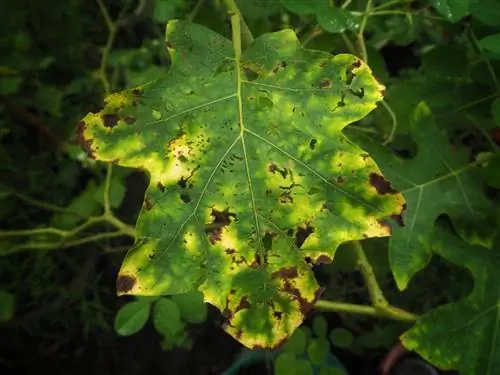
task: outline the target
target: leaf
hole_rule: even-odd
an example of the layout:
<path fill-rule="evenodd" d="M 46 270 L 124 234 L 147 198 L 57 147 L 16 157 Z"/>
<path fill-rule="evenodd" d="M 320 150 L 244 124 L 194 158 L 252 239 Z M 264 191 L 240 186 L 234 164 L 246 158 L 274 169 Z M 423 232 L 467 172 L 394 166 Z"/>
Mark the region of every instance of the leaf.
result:
<path fill-rule="evenodd" d="M 235 2 L 243 16 L 247 20 L 255 20 L 265 18 L 270 16 L 278 12 L 280 8 L 279 0 L 236 0 Z"/>
<path fill-rule="evenodd" d="M 479 42 L 480 46 L 484 49 L 488 51 L 492 52 L 496 54 L 500 54 L 500 33 L 498 34 L 490 35 L 481 39 Z"/>
<path fill-rule="evenodd" d="M 167 337 L 174 338 L 180 332 L 184 329 L 184 325 L 181 321 L 181 313 L 176 303 L 169 298 L 161 298 L 155 302 L 153 309 L 153 323 L 157 331 Z"/>
<path fill-rule="evenodd" d="M 387 149 L 369 140 L 362 143 L 375 158 L 395 189 L 402 192 L 407 203 L 407 207 L 399 222 L 405 226 L 394 230 L 389 242 L 389 262 L 399 290 L 404 290 L 415 273 L 427 265 L 431 257 L 430 240 L 435 220 L 442 214 L 448 214 L 456 226 L 463 227 L 478 222 L 485 217 L 491 205 L 484 195 L 480 180 L 476 175 L 475 163 L 469 163 L 466 153 L 452 150 L 444 132 L 437 128 L 435 121 L 426 103 L 420 103 L 413 113 L 411 126 L 414 139 L 419 149 L 416 156 L 409 160 L 400 159 Z"/>
<path fill-rule="evenodd" d="M 452 22 L 456 22 L 467 15 L 469 6 L 469 0 L 431 0 L 430 2 L 443 17 Z"/>
<path fill-rule="evenodd" d="M 207 307 L 204 302 L 204 298 L 202 293 L 198 291 L 193 291 L 181 294 L 173 295 L 172 299 L 176 304 L 180 311 L 182 319 L 189 323 L 201 323 L 205 321 L 207 314 Z"/>
<path fill-rule="evenodd" d="M 294 331 L 294 332 L 286 343 L 283 350 L 292 353 L 297 356 L 301 356 L 305 352 L 307 344 L 308 338 L 307 334 L 305 330 L 301 328 Z"/>
<path fill-rule="evenodd" d="M 331 332 L 329 337 L 332 344 L 337 347 L 342 348 L 349 348 L 353 343 L 354 339 L 352 333 L 348 330 L 344 328 L 336 328 L 331 331 Z"/>
<path fill-rule="evenodd" d="M 313 331 L 317 337 L 322 337 L 326 336 L 328 325 L 326 320 L 324 316 L 320 314 L 319 314 L 314 317 L 314 318 L 312 326 L 313 326 Z"/>
<path fill-rule="evenodd" d="M 164 23 L 178 16 L 180 12 L 186 7 L 187 3 L 185 0 L 154 0 L 154 11 L 153 15 L 156 22 Z"/>
<path fill-rule="evenodd" d="M 136 228 L 137 242 L 123 263 L 117 283 L 119 294 L 163 295 L 185 293 L 196 288 L 204 293 L 205 300 L 227 314 L 226 331 L 248 347 L 274 347 L 294 332 L 318 298 L 319 289 L 309 265 L 331 261 L 340 243 L 364 238 L 389 236 L 390 232 L 389 218 L 402 212 L 403 197 L 391 190 L 370 156 L 348 140 L 341 132 L 345 126 L 366 116 L 381 99 L 381 87 L 373 77 L 368 67 L 353 55 L 336 55 L 302 49 L 293 31 L 285 30 L 258 37 L 239 60 L 235 60 L 230 41 L 199 25 L 174 20 L 168 24 L 167 35 L 173 66 L 167 76 L 145 86 L 111 95 L 101 112 L 87 115 L 80 125 L 79 133 L 83 143 L 92 156 L 101 160 L 112 160 L 119 165 L 147 169 L 150 182 Z"/>
<path fill-rule="evenodd" d="M 274 361 L 274 373 L 277 375 L 284 375 L 293 374 L 296 372 L 297 358 L 293 353 L 285 351 L 279 354 Z"/>
<path fill-rule="evenodd" d="M 469 0 L 469 8 L 471 13 L 473 17 L 482 22 L 490 26 L 495 26 L 500 25 L 500 9 L 498 5 L 498 0 Z"/>
<path fill-rule="evenodd" d="M 329 351 L 329 343 L 327 339 L 323 337 L 319 338 L 312 339 L 308 346 L 307 350 L 308 356 L 311 362 L 316 365 L 324 364 L 326 362 Z"/>
<path fill-rule="evenodd" d="M 407 349 L 416 351 L 426 360 L 443 369 L 457 369 L 461 375 L 495 375 L 500 373 L 500 295 L 499 291 L 500 277 L 499 273 L 500 261 L 498 254 L 487 248 L 469 245 L 459 239 L 443 228 L 439 227 L 435 231 L 432 246 L 433 251 L 450 261 L 467 268 L 475 276 L 475 285 L 471 294 L 465 299 L 439 307 L 430 311 L 421 317 L 416 325 L 402 336 L 402 342 Z"/>
<path fill-rule="evenodd" d="M 358 17 L 354 16 L 350 12 L 338 7 L 332 6 L 329 0 L 323 0 L 311 2 L 307 1 L 285 0 L 281 0 L 281 2 L 290 12 L 302 15 L 314 14 L 320 27 L 331 33 L 341 33 L 347 30 L 357 30 L 359 27 L 359 22 Z"/>
<path fill-rule="evenodd" d="M 114 326 L 115 332 L 122 336 L 128 336 L 136 333 L 142 329 L 146 323 L 149 317 L 150 307 L 149 303 L 141 301 L 133 301 L 122 306 L 118 311 L 115 317 Z"/>

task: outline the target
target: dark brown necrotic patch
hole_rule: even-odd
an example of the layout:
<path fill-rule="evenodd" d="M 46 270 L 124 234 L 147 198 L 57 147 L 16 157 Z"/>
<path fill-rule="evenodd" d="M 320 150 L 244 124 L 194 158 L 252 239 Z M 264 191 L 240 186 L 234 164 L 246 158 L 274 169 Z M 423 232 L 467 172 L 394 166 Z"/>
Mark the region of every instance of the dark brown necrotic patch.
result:
<path fill-rule="evenodd" d="M 124 121 L 128 124 L 133 124 L 137 121 L 136 120 L 133 116 L 126 116 L 124 119 Z"/>
<path fill-rule="evenodd" d="M 128 275 L 119 275 L 116 281 L 116 286 L 117 292 L 121 294 L 129 292 L 133 288 L 137 281 L 135 277 Z"/>
<path fill-rule="evenodd" d="M 87 127 L 87 125 L 84 121 L 80 121 L 78 124 L 76 131 L 76 140 L 87 154 L 90 159 L 96 160 L 96 155 L 95 157 L 94 151 L 91 146 L 93 142 L 93 139 L 86 139 L 84 135 L 84 133 Z"/>
<path fill-rule="evenodd" d="M 212 222 L 206 225 L 205 229 L 205 233 L 207 233 L 209 237 L 211 243 L 214 244 L 221 239 L 222 228 L 230 224 L 231 223 L 231 219 L 236 220 L 236 215 L 227 209 L 223 211 L 219 211 L 215 209 L 212 209 L 211 214 L 212 218 Z"/>
<path fill-rule="evenodd" d="M 311 234 L 314 232 L 314 228 L 308 225 L 305 226 L 307 227 L 299 227 L 295 234 L 295 244 L 297 248 L 300 248 L 305 241 L 309 236 Z"/>
<path fill-rule="evenodd" d="M 398 192 L 391 187 L 391 183 L 388 181 L 382 176 L 376 173 L 371 173 L 369 176 L 369 181 L 372 186 L 376 189 L 378 194 L 382 195 L 389 194 L 394 194 Z"/>
<path fill-rule="evenodd" d="M 102 121 L 104 126 L 108 128 L 112 128 L 114 127 L 118 124 L 119 118 L 116 114 L 105 114 L 101 116 Z"/>

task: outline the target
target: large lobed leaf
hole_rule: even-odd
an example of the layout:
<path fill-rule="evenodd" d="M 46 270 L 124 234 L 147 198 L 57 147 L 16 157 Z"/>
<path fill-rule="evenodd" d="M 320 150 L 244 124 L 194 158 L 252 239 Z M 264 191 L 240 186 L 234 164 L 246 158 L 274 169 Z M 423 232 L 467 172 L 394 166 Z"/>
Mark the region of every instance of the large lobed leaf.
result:
<path fill-rule="evenodd" d="M 404 198 L 393 190 L 369 155 L 345 138 L 341 132 L 346 125 L 367 115 L 381 99 L 383 87 L 374 79 L 368 67 L 353 55 L 333 55 L 302 49 L 291 29 L 265 35 L 255 40 L 239 61 L 235 57 L 230 41 L 200 26 L 180 21 L 168 23 L 167 42 L 173 61 L 173 68 L 157 81 L 132 90 L 110 95 L 102 112 L 87 115 L 80 125 L 80 135 L 88 152 L 99 160 L 112 161 L 124 166 L 144 168 L 150 175 L 150 183 L 137 225 L 137 243 L 124 260 L 117 283 L 118 294 L 178 294 L 197 288 L 204 293 L 205 299 L 225 313 L 229 333 L 248 347 L 274 347 L 294 331 L 318 297 L 319 290 L 310 264 L 331 261 L 339 244 L 346 241 L 390 235 L 389 217 L 401 214 Z"/>
<path fill-rule="evenodd" d="M 430 241 L 436 219 L 442 214 L 448 214 L 457 228 L 465 230 L 473 224 L 483 221 L 491 208 L 491 204 L 484 194 L 480 179 L 475 168 L 477 164 L 469 161 L 466 153 L 452 150 L 447 139 L 446 133 L 438 128 L 433 116 L 425 103 L 420 103 L 412 114 L 411 131 L 418 148 L 417 155 L 410 159 L 401 159 L 392 152 L 373 141 L 361 142 L 364 146 L 376 159 L 385 175 L 392 181 L 394 188 L 403 193 L 407 203 L 407 208 L 403 214 L 402 227 L 395 229 L 389 243 L 389 256 L 391 268 L 397 284 L 401 290 L 405 289 L 413 275 L 427 265 L 431 256 Z"/>
<path fill-rule="evenodd" d="M 430 362 L 443 369 L 457 369 L 461 375 L 500 375 L 500 259 L 496 251 L 484 247 L 468 245 L 442 227 L 437 227 L 435 231 L 432 248 L 437 253 L 451 262 L 468 268 L 475 277 L 475 284 L 474 289 L 468 298 L 442 306 L 425 314 L 414 327 L 402 336 L 402 342 L 408 349 L 416 351 Z"/>

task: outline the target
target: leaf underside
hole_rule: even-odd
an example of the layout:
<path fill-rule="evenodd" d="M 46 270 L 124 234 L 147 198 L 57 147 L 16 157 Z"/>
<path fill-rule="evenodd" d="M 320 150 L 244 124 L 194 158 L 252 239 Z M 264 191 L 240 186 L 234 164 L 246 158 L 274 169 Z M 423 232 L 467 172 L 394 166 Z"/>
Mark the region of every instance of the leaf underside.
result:
<path fill-rule="evenodd" d="M 390 219 L 401 214 L 403 197 L 393 190 L 369 155 L 347 139 L 341 132 L 345 126 L 366 116 L 382 98 L 383 87 L 374 79 L 368 67 L 353 55 L 336 55 L 302 49 L 293 31 L 287 30 L 261 36 L 243 54 L 241 61 L 235 59 L 230 41 L 200 26 L 180 21 L 171 21 L 167 29 L 167 43 L 173 62 L 172 68 L 156 81 L 134 89 L 111 95 L 102 111 L 88 114 L 79 126 L 79 135 L 88 153 L 97 159 L 146 170 L 150 176 L 150 182 L 136 228 L 137 242 L 123 263 L 117 283 L 118 293 L 148 295 L 175 294 L 197 289 L 204 293 L 205 300 L 220 309 L 227 318 L 226 331 L 248 347 L 274 347 L 289 336 L 300 325 L 318 297 L 319 290 L 310 265 L 332 261 L 337 246 L 346 241 L 390 235 Z"/>

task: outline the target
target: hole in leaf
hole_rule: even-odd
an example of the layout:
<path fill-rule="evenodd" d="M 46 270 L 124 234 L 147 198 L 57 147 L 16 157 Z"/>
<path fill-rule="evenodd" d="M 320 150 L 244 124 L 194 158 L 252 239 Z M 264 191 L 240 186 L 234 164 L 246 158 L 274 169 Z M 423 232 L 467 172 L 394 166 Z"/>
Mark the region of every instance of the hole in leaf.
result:
<path fill-rule="evenodd" d="M 295 243 L 297 248 L 300 248 L 305 241 L 309 236 L 311 234 L 314 232 L 314 228 L 308 225 L 305 226 L 307 227 L 299 227 L 296 233 L 295 234 Z"/>
<path fill-rule="evenodd" d="M 349 89 L 348 88 L 348 92 L 357 97 L 361 99 L 362 98 L 364 97 L 364 88 L 361 88 L 357 90 Z"/>
<path fill-rule="evenodd" d="M 108 128 L 112 128 L 116 126 L 119 120 L 119 118 L 117 115 L 113 114 L 105 114 L 101 116 L 102 121 L 104 126 Z"/>
<path fill-rule="evenodd" d="M 393 194 L 397 193 L 397 191 L 393 189 L 390 182 L 388 181 L 382 176 L 376 173 L 371 173 L 369 176 L 369 181 L 372 186 L 376 189 L 378 194 L 382 195 L 389 194 Z"/>
<path fill-rule="evenodd" d="M 223 211 L 219 211 L 215 209 L 212 209 L 211 214 L 212 218 L 212 222 L 205 226 L 205 233 L 207 233 L 211 243 L 214 244 L 221 239 L 222 228 L 230 224 L 231 223 L 231 219 L 236 220 L 236 214 L 232 213 L 227 209 Z"/>

